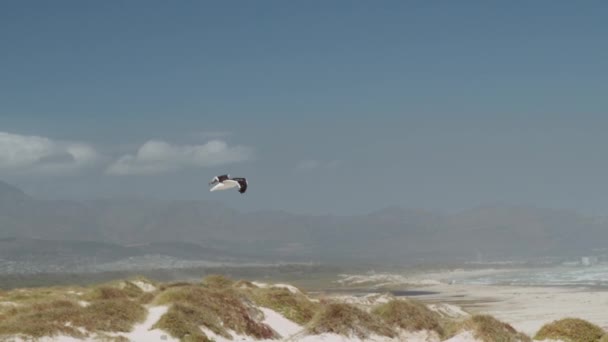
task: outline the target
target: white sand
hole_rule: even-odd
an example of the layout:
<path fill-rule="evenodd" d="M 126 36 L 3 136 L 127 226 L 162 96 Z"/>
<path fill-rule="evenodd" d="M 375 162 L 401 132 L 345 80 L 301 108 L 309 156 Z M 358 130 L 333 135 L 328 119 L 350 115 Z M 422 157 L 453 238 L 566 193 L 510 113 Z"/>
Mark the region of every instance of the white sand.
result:
<path fill-rule="evenodd" d="M 151 284 L 140 280 L 136 280 L 131 282 L 142 290 L 142 291 L 147 292 L 152 292 L 156 290 L 156 288 L 155 286 Z"/>
<path fill-rule="evenodd" d="M 296 323 L 289 320 L 279 313 L 273 310 L 266 308 L 259 308 L 264 314 L 264 318 L 263 322 L 273 328 L 277 333 L 283 337 L 288 337 L 296 334 L 302 330 L 302 326 L 301 326 Z"/>
<path fill-rule="evenodd" d="M 467 331 L 462 333 L 461 333 L 449 339 L 444 341 L 445 342 L 475 342 L 477 341 L 471 332 Z"/>
<path fill-rule="evenodd" d="M 471 315 L 465 311 L 461 308 L 455 305 L 444 303 L 437 303 L 435 304 L 428 304 L 427 306 L 429 309 L 438 313 L 443 317 L 452 318 L 460 318 Z"/>
<path fill-rule="evenodd" d="M 5 302 L 0 302 L 0 307 L 17 307 L 20 305 L 18 304 L 13 302 L 7 301 L 3 301 Z"/>
<path fill-rule="evenodd" d="M 396 298 L 389 294 L 368 294 L 363 296 L 341 295 L 334 295 L 330 297 L 332 300 L 336 300 L 340 302 L 357 305 L 362 305 L 371 307 L 374 305 L 386 303 Z"/>
<path fill-rule="evenodd" d="M 300 294 L 302 293 L 299 289 L 292 285 L 286 284 L 270 284 L 259 282 L 254 281 L 252 284 L 258 287 L 263 288 L 284 288 L 295 294 Z"/>
<path fill-rule="evenodd" d="M 474 285 L 450 285 L 442 284 L 423 288 L 427 291 L 436 291 L 440 294 L 416 296 L 415 298 L 426 301 L 430 300 L 442 303 L 450 303 L 464 308 L 467 312 L 489 314 L 500 320 L 510 324 L 517 330 L 532 336 L 545 324 L 562 318 L 571 317 L 584 319 L 608 330 L 608 291 L 602 290 L 579 288 L 504 286 Z"/>
<path fill-rule="evenodd" d="M 119 334 L 127 338 L 131 341 L 179 341 L 173 338 L 164 331 L 157 329 L 150 330 L 155 323 L 167 312 L 169 306 L 158 306 L 148 308 L 148 315 L 146 319 L 142 324 L 136 325 L 130 333 L 126 334 Z"/>

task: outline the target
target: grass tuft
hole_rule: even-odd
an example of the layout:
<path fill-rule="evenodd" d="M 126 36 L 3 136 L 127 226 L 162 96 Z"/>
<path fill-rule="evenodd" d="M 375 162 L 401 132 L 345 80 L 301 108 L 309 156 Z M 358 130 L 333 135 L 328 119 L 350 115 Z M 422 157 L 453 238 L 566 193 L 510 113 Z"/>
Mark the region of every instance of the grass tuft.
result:
<path fill-rule="evenodd" d="M 210 321 L 219 324 L 216 317 L 203 317 L 205 314 L 196 308 L 180 304 L 173 304 L 170 308 L 153 327 L 163 330 L 170 334 L 172 337 L 180 339 L 180 341 L 192 341 L 211 342 L 211 341 L 198 326 L 203 325 L 208 326 Z M 219 334 L 221 328 L 209 329 Z"/>
<path fill-rule="evenodd" d="M 107 300 L 93 301 L 90 305 L 83 309 L 83 314 L 75 323 L 91 331 L 122 332 L 129 332 L 136 323 L 140 323 L 144 321 L 148 312 L 144 307 L 137 303 L 129 300 L 117 299 L 109 299 Z"/>
<path fill-rule="evenodd" d="M 321 308 L 313 318 L 306 328 L 309 333 L 314 334 L 333 333 L 345 336 L 355 336 L 363 339 L 367 338 L 372 334 L 391 337 L 396 336 L 395 331 L 382 320 L 378 317 L 370 314 L 352 305 L 343 303 L 329 303 Z"/>
<path fill-rule="evenodd" d="M 221 289 L 223 289 L 231 287 L 234 283 L 234 281 L 222 275 L 214 274 L 213 275 L 209 275 L 204 278 L 202 282 L 203 286 L 210 288 Z"/>
<path fill-rule="evenodd" d="M 84 299 L 91 301 L 103 300 L 124 299 L 129 299 L 129 293 L 117 287 L 107 286 L 99 286 L 92 289 L 89 293 L 85 294 Z"/>
<path fill-rule="evenodd" d="M 423 304 L 414 300 L 406 299 L 408 300 L 392 300 L 388 303 L 382 304 L 373 309 L 372 313 L 380 317 L 389 325 L 393 327 L 397 327 L 408 331 L 431 330 L 437 332 L 438 336 L 443 336 L 445 332 L 442 326 L 440 317 L 437 313 L 432 311 Z"/>
<path fill-rule="evenodd" d="M 484 342 L 531 342 L 531 338 L 526 335 L 517 331 L 510 325 L 500 321 L 489 315 L 475 315 L 461 322 L 456 323 L 452 325 L 448 336 L 454 335 L 462 331 L 470 331 L 473 333 L 474 337 Z"/>
<path fill-rule="evenodd" d="M 605 333 L 603 329 L 596 325 L 581 319 L 573 318 L 565 318 L 544 325 L 537 333 L 534 338 L 535 340 L 554 339 L 559 339 L 568 342 L 596 342 L 600 341 Z"/>
<path fill-rule="evenodd" d="M 52 301 L 36 303 L 21 307 L 11 309 L 6 318 L 0 321 L 0 335 L 11 335 L 22 334 L 37 338 L 48 336 L 55 336 L 60 334 L 67 335 L 77 338 L 82 338 L 86 336 L 70 324 L 74 317 L 79 317 L 82 313 L 82 307 L 75 302 L 66 300 L 52 300 Z"/>
<path fill-rule="evenodd" d="M 151 292 L 144 292 L 140 287 L 129 281 L 120 281 L 96 286 L 89 290 L 83 297 L 83 299 L 94 302 L 93 301 L 118 299 L 123 300 L 134 300 L 141 304 L 149 304 L 153 299 L 157 291 Z"/>
<path fill-rule="evenodd" d="M 295 294 L 285 288 L 254 288 L 251 292 L 251 298 L 257 305 L 270 308 L 280 313 L 288 319 L 293 321 L 301 325 L 307 324 L 313 317 L 315 313 L 319 308 L 319 304 L 310 301 L 307 297 L 302 294 Z"/>
<path fill-rule="evenodd" d="M 268 325 L 259 322 L 263 316 L 262 312 L 256 308 L 247 304 L 247 299 L 238 292 L 232 288 L 220 289 L 191 285 L 170 288 L 164 291 L 156 298 L 155 303 L 167 305 L 179 304 L 182 306 L 173 306 L 170 310 L 184 313 L 179 317 L 186 318 L 190 323 L 200 326 L 205 326 L 217 334 L 229 338 L 228 330 L 261 339 L 267 339 L 279 337 Z"/>

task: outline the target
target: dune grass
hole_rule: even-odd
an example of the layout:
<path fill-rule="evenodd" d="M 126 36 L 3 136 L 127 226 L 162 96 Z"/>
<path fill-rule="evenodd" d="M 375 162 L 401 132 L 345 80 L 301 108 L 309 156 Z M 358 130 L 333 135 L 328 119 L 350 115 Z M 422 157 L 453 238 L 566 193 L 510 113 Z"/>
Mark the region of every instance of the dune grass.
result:
<path fill-rule="evenodd" d="M 396 299 L 384 304 L 381 304 L 373 309 L 372 313 L 382 318 L 389 326 L 396 327 L 409 331 L 429 330 L 434 331 L 440 336 L 444 336 L 445 332 L 441 322 L 441 317 L 437 313 L 432 311 L 420 302 L 411 299 L 403 300 L 396 300 Z"/>
<path fill-rule="evenodd" d="M 119 282 L 115 282 L 107 283 L 92 287 L 83 297 L 83 299 L 92 301 L 96 300 L 119 299 L 134 299 L 142 296 L 145 292 L 140 288 L 134 284 L 128 281 L 121 281 Z"/>
<path fill-rule="evenodd" d="M 129 332 L 136 323 L 140 323 L 144 321 L 148 311 L 142 306 L 134 301 L 118 299 L 108 299 L 93 302 L 82 310 L 82 314 L 74 322 L 75 325 L 83 327 L 89 331 L 122 332 Z"/>
<path fill-rule="evenodd" d="M 557 340 L 558 339 L 569 342 L 597 342 L 601 340 L 605 334 L 602 328 L 596 325 L 581 319 L 573 318 L 566 318 L 543 325 L 534 337 L 535 340 L 553 339 Z"/>
<path fill-rule="evenodd" d="M 9 307 L 4 307 L 0 314 L 0 335 L 13 335 L 17 334 L 35 337 L 66 335 L 78 338 L 86 337 L 90 333 L 106 331 L 111 332 L 129 332 L 133 325 L 144 320 L 147 310 L 131 298 L 135 292 L 131 289 L 119 289 L 104 285 L 87 290 L 82 289 L 75 290 L 71 288 L 66 289 L 54 288 L 15 290 L 5 294 L 2 299 L 15 304 Z M 87 300 L 87 307 L 80 304 L 80 300 Z"/>
<path fill-rule="evenodd" d="M 132 300 L 143 305 L 151 303 L 159 291 L 155 289 L 154 291 L 146 292 L 134 283 L 131 281 L 116 281 L 114 282 L 106 283 L 89 288 L 81 298 L 86 301 L 111 300 L 111 299 L 122 300 Z M 144 278 L 134 278 L 134 281 L 141 281 L 153 285 L 156 289 L 157 285 Z"/>
<path fill-rule="evenodd" d="M 186 327 L 204 326 L 219 335 L 230 339 L 229 330 L 238 333 L 261 339 L 278 338 L 277 334 L 268 326 L 260 322 L 263 314 L 260 310 L 247 304 L 247 298 L 232 288 L 212 288 L 196 285 L 171 287 L 160 293 L 155 300 L 154 304 L 170 305 L 170 317 L 162 324 L 166 330 L 168 322 L 175 322 L 175 316 L 187 320 L 182 325 Z M 175 331 L 183 331 L 184 327 L 169 327 L 168 332 Z M 189 327 L 185 330 L 192 331 Z"/>
<path fill-rule="evenodd" d="M 280 313 L 288 319 L 293 321 L 301 325 L 307 324 L 313 317 L 319 308 L 319 304 L 312 302 L 304 295 L 300 293 L 293 293 L 285 288 L 256 288 L 251 289 L 250 296 L 255 303 L 260 306 L 269 308 Z"/>
<path fill-rule="evenodd" d="M 54 336 L 59 334 L 68 335 L 77 338 L 82 338 L 86 335 L 70 324 L 75 318 L 82 315 L 82 308 L 77 302 L 66 300 L 50 300 L 50 301 L 31 304 L 24 306 L 11 309 L 6 317 L 0 321 L 0 335 L 14 335 L 21 334 L 30 336 L 36 338 L 47 336 Z"/>
<path fill-rule="evenodd" d="M 235 282 L 233 280 L 222 275 L 217 274 L 213 274 L 205 277 L 202 281 L 202 285 L 209 288 L 222 289 L 228 288 L 232 286 Z"/>
<path fill-rule="evenodd" d="M 517 331 L 511 326 L 488 315 L 474 315 L 461 320 L 452 320 L 429 309 L 421 302 L 409 299 L 394 299 L 376 306 L 347 304 L 334 300 L 311 301 L 304 292 L 292 292 L 288 288 L 268 286 L 260 287 L 248 281 L 236 281 L 221 275 L 206 276 L 200 283 L 177 282 L 171 283 L 153 283 L 145 279 L 138 281 L 155 286 L 147 288 L 133 279 L 110 282 L 88 287 L 56 287 L 21 289 L 0 292 L 0 337 L 25 336 L 36 338 L 47 336 L 67 335 L 79 339 L 92 336 L 101 340 L 123 342 L 127 338 L 111 336 L 110 332 L 130 332 L 134 325 L 145 320 L 148 310 L 142 305 L 166 305 L 170 308 L 153 326 L 182 341 L 212 341 L 205 332 L 210 331 L 217 335 L 231 340 L 233 332 L 254 339 L 281 339 L 271 327 L 262 323 L 263 313 L 257 307 L 266 307 L 278 312 L 290 320 L 304 326 L 304 334 L 318 334 L 329 333 L 366 339 L 374 335 L 396 337 L 400 329 L 410 331 L 434 331 L 443 339 L 454 336 L 463 331 L 471 331 L 475 338 L 485 342 L 530 342 L 531 338 Z M 608 336 L 600 327 L 580 319 L 567 318 L 544 325 L 535 336 L 535 340 L 551 339 L 575 342 L 608 342 Z"/>
<path fill-rule="evenodd" d="M 489 315 L 473 315 L 472 317 L 460 322 L 454 322 L 448 326 L 446 336 L 452 336 L 462 331 L 471 331 L 476 339 L 486 342 L 530 342 L 532 341 L 529 336 L 517 331 L 510 325 L 500 321 Z"/>
<path fill-rule="evenodd" d="M 333 333 L 345 336 L 355 336 L 363 339 L 368 337 L 373 334 L 390 337 L 396 336 L 396 332 L 380 318 L 365 311 L 353 305 L 342 303 L 328 303 L 320 308 L 306 328 L 308 333 L 313 334 Z"/>
<path fill-rule="evenodd" d="M 80 294 L 86 292 L 86 289 L 77 287 L 42 287 L 40 288 L 29 288 L 19 289 L 3 292 L 0 296 L 0 301 L 14 303 L 22 305 L 52 300 L 76 300 L 80 298 Z"/>
<path fill-rule="evenodd" d="M 153 327 L 163 330 L 181 341 L 191 341 L 212 342 L 207 336 L 198 326 L 203 325 L 209 327 L 210 323 L 214 327 L 209 329 L 221 335 L 222 335 L 222 329 L 217 318 L 208 316 L 208 313 L 191 306 L 180 304 L 173 304 L 170 308 Z"/>

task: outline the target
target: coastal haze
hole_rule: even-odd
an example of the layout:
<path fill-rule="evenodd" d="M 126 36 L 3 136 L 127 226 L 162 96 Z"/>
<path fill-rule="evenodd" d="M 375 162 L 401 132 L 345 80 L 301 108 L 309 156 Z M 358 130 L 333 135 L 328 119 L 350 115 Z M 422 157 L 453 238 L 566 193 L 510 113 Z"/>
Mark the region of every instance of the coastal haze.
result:
<path fill-rule="evenodd" d="M 519 206 L 495 205 L 483 206 L 455 213 L 446 213 L 393 207 L 373 212 L 347 216 L 299 214 L 277 211 L 241 212 L 216 201 L 121 199 L 90 200 L 84 201 L 37 199 L 2 181 L 0 185 L 0 224 L 3 228 L 0 234 L 0 271 L 5 272 L 94 271 L 139 268 L 160 268 L 164 264 L 182 268 L 226 264 L 252 263 L 305 262 L 343 264 L 369 263 L 381 268 L 382 264 L 407 266 L 476 263 L 481 264 L 559 264 L 581 261 L 583 257 L 593 257 L 594 262 L 604 261 L 608 252 L 603 242 L 608 238 L 608 221 L 601 218 L 585 216 L 572 211 Z"/>

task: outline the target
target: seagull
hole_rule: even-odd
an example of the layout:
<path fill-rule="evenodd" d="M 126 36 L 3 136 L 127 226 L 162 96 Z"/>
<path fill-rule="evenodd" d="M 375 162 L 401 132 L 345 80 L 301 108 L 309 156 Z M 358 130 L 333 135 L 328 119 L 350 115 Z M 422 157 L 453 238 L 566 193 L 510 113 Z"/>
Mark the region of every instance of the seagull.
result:
<path fill-rule="evenodd" d="M 209 184 L 210 185 L 214 185 L 210 190 L 211 192 L 221 190 L 227 190 L 233 188 L 238 188 L 239 193 L 243 194 L 246 192 L 248 184 L 246 178 L 237 177 L 231 178 L 229 174 L 223 174 L 225 175 L 220 175 L 213 178 Z"/>

